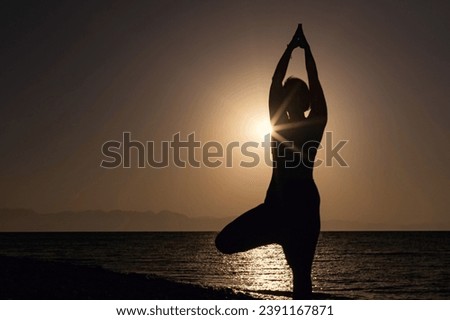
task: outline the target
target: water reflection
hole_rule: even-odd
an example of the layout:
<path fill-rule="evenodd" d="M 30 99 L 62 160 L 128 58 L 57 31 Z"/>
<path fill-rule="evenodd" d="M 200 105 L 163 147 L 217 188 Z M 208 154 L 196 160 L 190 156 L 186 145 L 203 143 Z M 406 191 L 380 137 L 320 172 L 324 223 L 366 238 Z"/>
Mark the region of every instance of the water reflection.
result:
<path fill-rule="evenodd" d="M 230 256 L 223 256 L 229 272 L 233 273 L 236 278 L 236 285 L 240 288 L 245 288 L 256 293 L 265 293 L 282 297 L 286 297 L 292 289 L 291 284 L 291 272 L 289 267 L 286 262 L 282 248 L 278 245 L 267 245 L 269 246 L 260 247 L 246 252 L 240 253 Z"/>

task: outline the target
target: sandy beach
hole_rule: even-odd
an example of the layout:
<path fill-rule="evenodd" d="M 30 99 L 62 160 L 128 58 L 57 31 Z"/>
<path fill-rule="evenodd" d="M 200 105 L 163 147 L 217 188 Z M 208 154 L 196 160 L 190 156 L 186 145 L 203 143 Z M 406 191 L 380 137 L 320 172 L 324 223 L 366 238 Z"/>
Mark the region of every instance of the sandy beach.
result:
<path fill-rule="evenodd" d="M 160 300 L 171 299 L 176 300 L 193 299 L 200 300 L 251 299 L 250 296 L 227 289 L 216 289 L 175 282 L 160 278 L 137 274 L 124 274 L 114 272 L 97 267 L 81 266 L 65 263 L 40 261 L 29 258 L 21 258 L 0 256 L 0 299 L 29 299 L 82 300 L 91 299 L 102 300 L 106 299 L 131 300 Z"/>

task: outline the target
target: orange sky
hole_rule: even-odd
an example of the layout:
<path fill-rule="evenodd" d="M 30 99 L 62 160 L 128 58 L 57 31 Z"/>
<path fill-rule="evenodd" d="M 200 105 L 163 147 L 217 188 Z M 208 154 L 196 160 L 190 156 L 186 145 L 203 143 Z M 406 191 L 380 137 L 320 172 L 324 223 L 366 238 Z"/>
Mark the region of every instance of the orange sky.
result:
<path fill-rule="evenodd" d="M 315 55 L 329 110 L 329 121 L 326 130 L 333 132 L 333 138 L 350 140 L 341 153 L 350 167 L 319 167 L 314 172 L 322 199 L 323 220 L 362 221 L 390 228 L 409 227 L 450 228 L 448 191 L 449 187 L 448 142 L 450 52 L 448 6 L 446 1 L 419 2 L 302 1 L 214 2 L 178 1 L 131 4 L 109 1 L 83 4 L 56 1 L 6 8 L 2 13 L 5 24 L 1 52 L 2 69 L 0 142 L 2 148 L 0 190 L 0 207 L 28 208 L 43 212 L 92 209 L 157 210 L 167 209 L 193 216 L 232 216 L 243 212 L 263 201 L 272 170 L 264 165 L 254 168 L 209 168 L 123 169 L 108 170 L 100 168 L 102 144 L 108 140 L 120 140 L 123 131 L 129 131 L 136 140 L 166 141 L 179 131 L 184 138 L 193 131 L 201 142 L 213 140 L 223 143 L 259 139 L 249 128 L 268 116 L 267 102 L 270 83 L 275 66 L 298 23 L 302 23 Z M 288 74 L 305 78 L 303 53 L 298 50 L 293 55 Z"/>

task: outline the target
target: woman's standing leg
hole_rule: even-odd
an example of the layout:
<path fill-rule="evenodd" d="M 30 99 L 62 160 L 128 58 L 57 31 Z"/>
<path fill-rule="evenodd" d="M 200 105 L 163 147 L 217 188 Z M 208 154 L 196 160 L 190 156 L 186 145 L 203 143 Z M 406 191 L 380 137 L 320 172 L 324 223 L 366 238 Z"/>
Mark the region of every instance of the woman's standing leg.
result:
<path fill-rule="evenodd" d="M 309 232 L 300 236 L 298 235 L 293 239 L 283 246 L 283 248 L 287 261 L 291 268 L 293 276 L 293 299 L 311 299 L 312 295 L 312 282 L 311 278 L 312 266 L 319 233 L 318 231 L 316 232 Z"/>
<path fill-rule="evenodd" d="M 320 197 L 316 186 L 313 180 L 303 184 L 300 193 L 300 201 L 293 203 L 288 202 L 289 207 L 295 209 L 287 211 L 289 214 L 290 228 L 282 242 L 283 249 L 288 263 L 292 269 L 293 277 L 293 299 L 311 299 L 312 295 L 312 285 L 311 274 L 313 261 L 320 231 Z M 290 199 L 296 199 L 292 194 Z M 296 192 L 294 188 L 293 192 Z"/>

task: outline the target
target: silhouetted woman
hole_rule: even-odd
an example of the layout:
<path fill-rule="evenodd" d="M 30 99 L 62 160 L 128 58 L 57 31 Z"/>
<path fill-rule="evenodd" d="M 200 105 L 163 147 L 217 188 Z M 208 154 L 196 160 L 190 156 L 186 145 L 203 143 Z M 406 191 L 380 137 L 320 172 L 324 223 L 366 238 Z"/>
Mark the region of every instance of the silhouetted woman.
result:
<path fill-rule="evenodd" d="M 300 25 L 294 36 L 288 45 L 277 66 L 271 84 L 269 100 L 269 108 L 272 127 L 272 145 L 273 173 L 264 203 L 248 211 L 226 226 L 216 237 L 216 246 L 221 252 L 229 254 L 244 251 L 268 244 L 277 243 L 281 245 L 293 274 L 293 299 L 310 299 L 312 293 L 311 270 L 320 228 L 320 197 L 312 175 L 315 158 L 327 120 L 327 110 L 324 96 L 311 50 Z M 305 82 L 297 78 L 289 78 L 283 83 L 292 52 L 297 46 L 304 49 L 309 88 Z M 309 109 L 309 115 L 304 115 Z"/>

